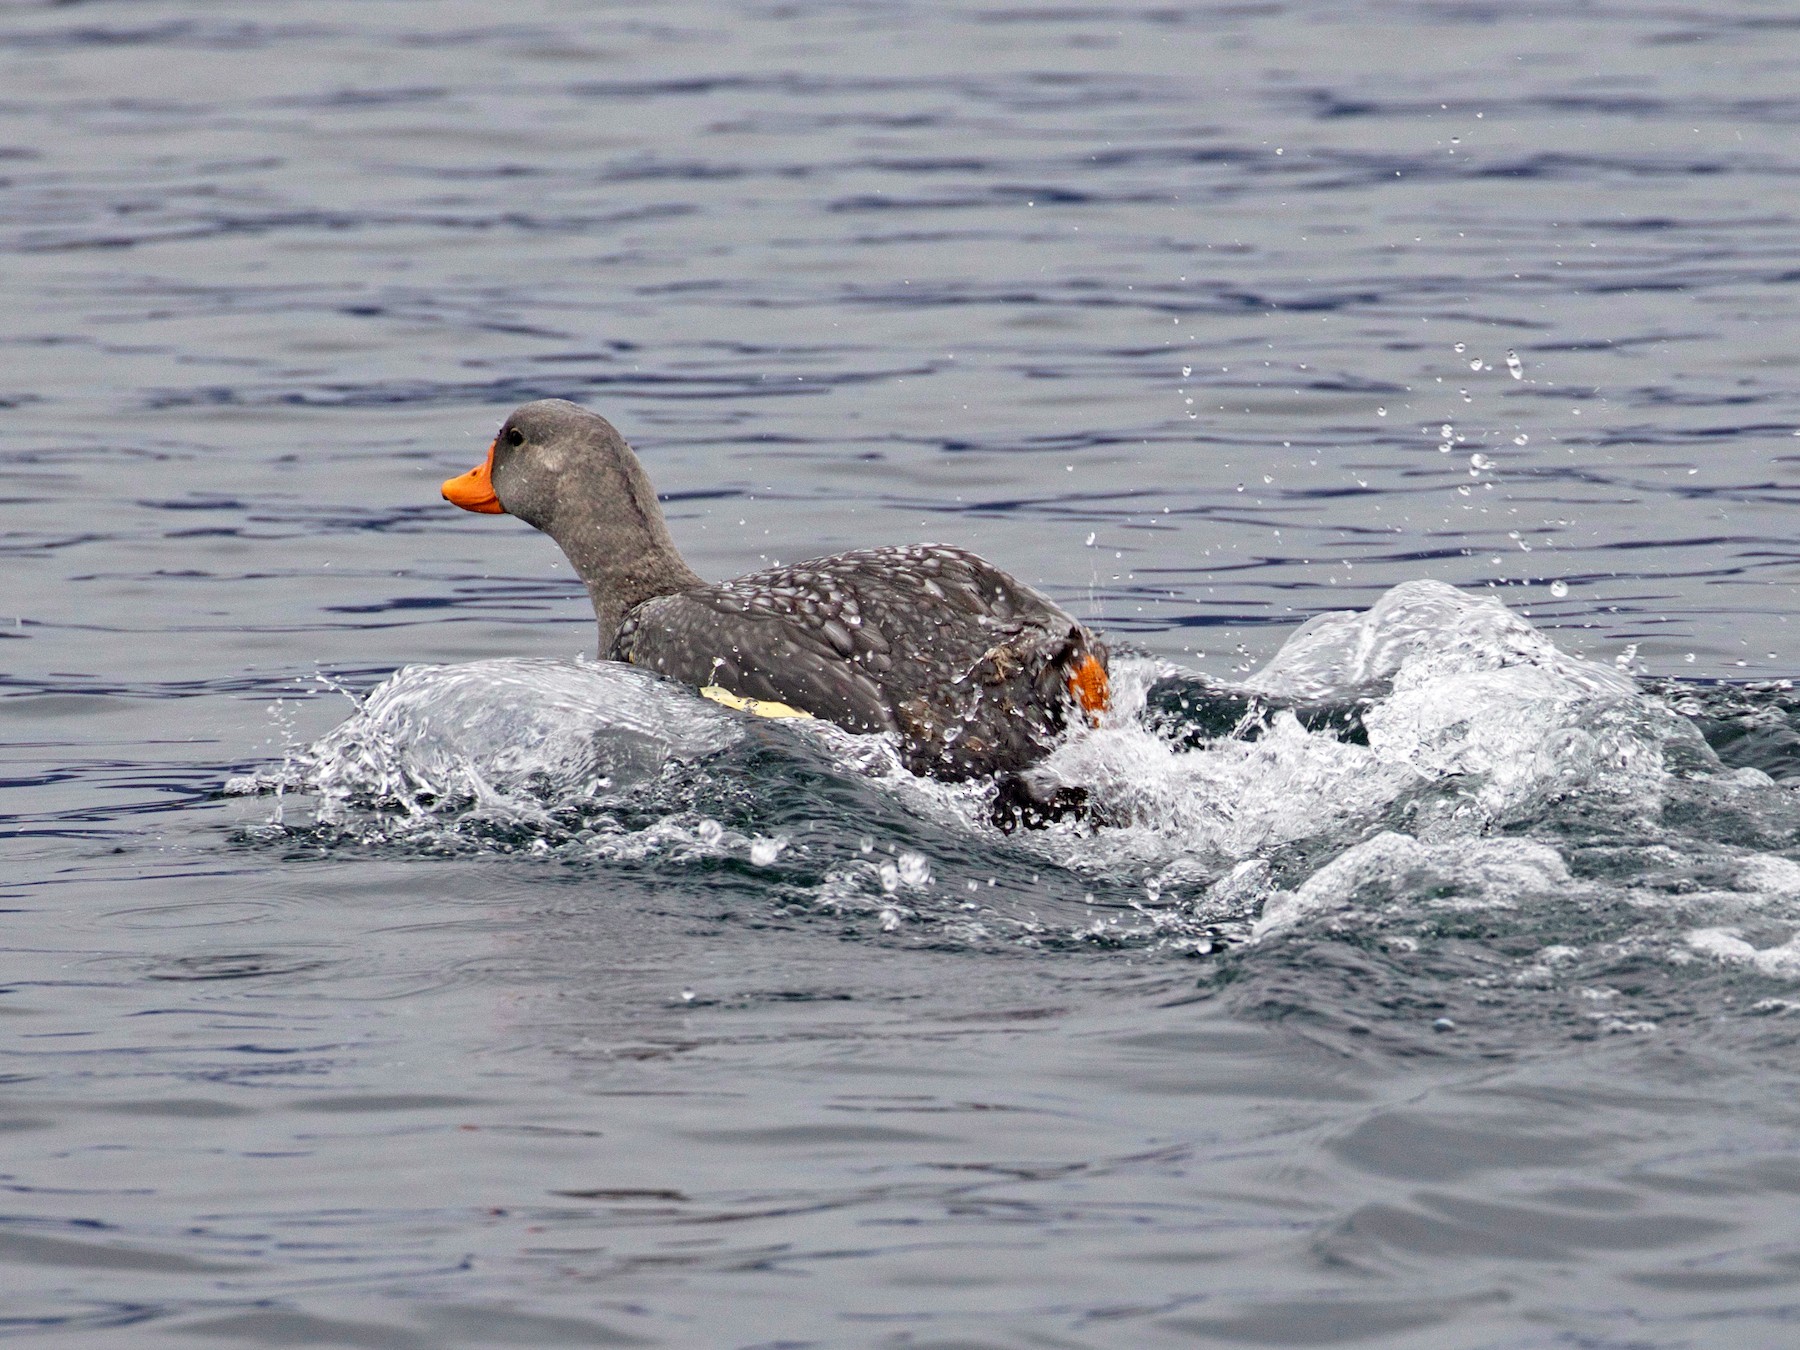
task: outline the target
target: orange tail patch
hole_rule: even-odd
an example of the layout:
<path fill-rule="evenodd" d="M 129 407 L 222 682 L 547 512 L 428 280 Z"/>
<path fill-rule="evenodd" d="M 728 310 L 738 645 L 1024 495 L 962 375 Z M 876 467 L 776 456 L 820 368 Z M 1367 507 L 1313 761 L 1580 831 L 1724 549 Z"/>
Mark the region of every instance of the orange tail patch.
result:
<path fill-rule="evenodd" d="M 1090 725 L 1098 725 L 1100 714 L 1110 708 L 1110 684 L 1106 669 L 1093 654 L 1084 654 L 1081 661 L 1067 681 L 1067 689 L 1087 715 Z"/>

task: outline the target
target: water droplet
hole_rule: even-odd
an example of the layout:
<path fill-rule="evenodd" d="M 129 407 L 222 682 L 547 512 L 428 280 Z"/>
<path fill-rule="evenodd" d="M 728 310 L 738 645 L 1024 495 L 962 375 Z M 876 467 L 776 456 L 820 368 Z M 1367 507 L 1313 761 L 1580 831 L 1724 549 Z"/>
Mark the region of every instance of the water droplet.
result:
<path fill-rule="evenodd" d="M 899 872 L 896 864 L 891 861 L 883 860 L 879 865 L 877 872 L 879 881 L 884 891 L 891 892 L 897 890 L 899 883 Z"/>
<path fill-rule="evenodd" d="M 1506 364 L 1510 374 L 1516 380 L 1523 380 L 1523 370 L 1522 363 L 1514 351 L 1509 350 L 1506 355 Z"/>
<path fill-rule="evenodd" d="M 1484 454 L 1477 452 L 1470 455 L 1469 460 L 1472 470 L 1478 472 L 1488 470 L 1494 467 L 1492 460 Z"/>
<path fill-rule="evenodd" d="M 1513 443 L 1519 446 L 1523 446 L 1527 444 L 1529 440 L 1529 435 L 1522 433 L 1514 438 Z"/>
<path fill-rule="evenodd" d="M 680 996 L 683 1002 L 691 1002 L 696 997 L 695 992 L 691 989 L 685 988 L 680 991 Z"/>
<path fill-rule="evenodd" d="M 1388 409 L 1384 407 L 1378 407 L 1376 411 L 1378 417 L 1386 417 L 1388 414 Z"/>
<path fill-rule="evenodd" d="M 1086 538 L 1085 545 L 1089 547 L 1095 546 L 1096 538 L 1096 532 L 1090 532 Z"/>
<path fill-rule="evenodd" d="M 1470 370 L 1478 372 L 1484 368 L 1484 363 L 1481 359 L 1477 358 L 1469 362 Z"/>
<path fill-rule="evenodd" d="M 1440 434 L 1442 438 L 1449 439 L 1454 435 L 1454 428 L 1453 424 L 1446 422 L 1440 426 Z"/>
<path fill-rule="evenodd" d="M 909 887 L 921 887 L 930 880 L 930 864 L 923 854 L 908 850 L 898 855 L 897 864 L 897 873 L 900 880 Z"/>
<path fill-rule="evenodd" d="M 1191 377 L 1192 371 L 1192 366 L 1182 366 L 1181 371 L 1183 378 Z"/>
<path fill-rule="evenodd" d="M 1445 1017 L 1439 1017 L 1433 1021 L 1432 1026 L 1434 1032 L 1445 1033 L 1456 1030 L 1456 1024 L 1452 1019 Z"/>
<path fill-rule="evenodd" d="M 752 842 L 749 852 L 749 859 L 753 866 L 764 867 L 772 865 L 784 847 L 783 843 L 775 839 L 759 838 Z"/>
<path fill-rule="evenodd" d="M 1696 660 L 1696 654 L 1691 652 L 1685 654 L 1684 660 L 1688 663 L 1694 663 Z"/>
<path fill-rule="evenodd" d="M 1454 346 L 1453 350 L 1459 354 L 1466 352 L 1466 344 L 1462 342 L 1457 342 Z"/>
<path fill-rule="evenodd" d="M 1558 598 L 1565 598 L 1569 593 L 1569 585 L 1565 580 L 1560 579 L 1552 581 L 1549 588 L 1552 595 Z"/>
<path fill-rule="evenodd" d="M 723 826 L 716 820 L 708 818 L 701 820 L 696 827 L 696 835 L 700 843 L 709 847 L 716 846 L 722 838 L 724 833 Z"/>

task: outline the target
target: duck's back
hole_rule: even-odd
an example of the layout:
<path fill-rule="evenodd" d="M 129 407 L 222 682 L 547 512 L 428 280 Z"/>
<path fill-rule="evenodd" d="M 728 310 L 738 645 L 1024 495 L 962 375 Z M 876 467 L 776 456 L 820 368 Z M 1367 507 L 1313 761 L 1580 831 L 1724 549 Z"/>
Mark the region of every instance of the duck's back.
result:
<path fill-rule="evenodd" d="M 690 588 L 640 604 L 626 616 L 609 655 L 701 687 L 717 685 L 741 697 L 779 701 L 855 731 L 897 731 L 913 771 L 953 779 L 1022 768 L 1043 755 L 1074 709 L 1104 706 L 1106 651 L 1080 623 L 1048 599 L 974 554 L 946 545 L 926 544 L 855 551 L 754 573 L 722 584 Z"/>

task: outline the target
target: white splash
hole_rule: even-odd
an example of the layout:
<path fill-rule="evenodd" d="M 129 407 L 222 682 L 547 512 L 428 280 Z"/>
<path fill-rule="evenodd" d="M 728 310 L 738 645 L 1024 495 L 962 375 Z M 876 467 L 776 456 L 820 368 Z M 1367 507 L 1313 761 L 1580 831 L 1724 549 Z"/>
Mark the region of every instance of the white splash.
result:
<path fill-rule="evenodd" d="M 472 798 L 481 805 L 497 806 L 526 797 L 552 801 L 577 799 L 654 778 L 670 760 L 695 760 L 723 750 L 742 734 L 736 720 L 679 686 L 620 663 L 502 658 L 450 666 L 405 667 L 370 693 L 355 714 L 297 758 L 304 786 L 328 802 L 358 798 L 412 802 L 422 798 Z"/>
<path fill-rule="evenodd" d="M 1496 825 L 1530 821 L 1567 795 L 1654 817 L 1677 761 L 1710 776 L 1709 792 L 1752 792 L 1751 769 L 1726 774 L 1691 723 L 1642 691 L 1627 671 L 1565 653 L 1496 600 L 1430 581 L 1397 586 L 1366 613 L 1327 613 L 1302 626 L 1262 670 L 1229 690 L 1151 660 L 1117 659 L 1112 670 L 1115 708 L 1101 728 L 1077 731 L 1031 774 L 1038 788 L 1082 788 L 1089 808 L 1080 820 L 1014 835 L 1010 847 L 1098 880 L 1142 887 L 1154 924 L 1222 923 L 1264 937 L 1324 915 L 1400 903 L 1493 908 L 1529 897 L 1581 891 L 1551 844 L 1482 837 Z M 692 809 L 679 791 L 649 823 L 621 811 L 673 765 L 704 762 L 750 734 L 745 719 L 672 682 L 615 662 L 504 660 L 403 669 L 371 693 L 351 719 L 292 759 L 291 785 L 315 797 L 320 821 L 339 822 L 374 804 L 373 839 L 500 815 L 585 858 L 743 857 L 762 870 L 788 867 L 787 833 L 806 822 L 741 822 L 742 833 Z M 890 738 L 852 735 L 820 721 L 755 729 L 808 742 L 845 773 L 893 793 L 910 814 L 965 840 L 988 836 L 987 791 L 981 784 L 938 784 L 904 772 Z M 1254 739 L 1233 735 L 1183 744 L 1159 734 L 1143 716 L 1152 686 L 1169 676 L 1265 702 L 1355 707 L 1367 744 L 1306 727 L 1291 709 L 1266 713 Z M 820 904 L 894 903 L 903 890 L 929 909 L 937 865 L 922 851 L 887 858 L 855 856 L 854 830 L 841 860 L 824 857 Z M 1800 864 L 1772 857 L 1745 866 L 1741 887 L 1703 922 L 1730 922 L 1765 893 L 1800 894 Z M 1768 967 L 1789 958 L 1756 951 L 1733 929 L 1699 929 L 1687 949 Z M 960 900 L 974 926 L 997 923 L 990 905 Z M 550 812 L 575 806 L 577 821 L 559 831 Z M 1295 870 L 1294 845 L 1320 861 Z M 809 857 L 817 843 L 795 843 L 793 857 Z"/>
<path fill-rule="evenodd" d="M 1435 844 L 1390 831 L 1351 848 L 1314 873 L 1296 891 L 1276 893 L 1267 900 L 1252 933 L 1259 939 L 1322 913 L 1353 908 L 1367 913 L 1404 900 L 1416 909 L 1421 893 L 1433 897 L 1425 907 L 1440 909 L 1505 909 L 1526 898 L 1568 894 L 1577 888 L 1561 855 L 1553 847 L 1525 840 L 1459 840 Z"/>
<path fill-rule="evenodd" d="M 1339 611 L 1317 615 L 1294 632 L 1268 664 L 1244 682 L 1247 689 L 1286 699 L 1342 698 L 1408 675 L 1414 684 L 1433 678 L 1524 668 L 1540 671 L 1570 690 L 1632 698 L 1639 692 L 1630 677 L 1613 668 L 1563 652 L 1495 597 L 1472 595 L 1442 582 L 1419 580 L 1395 586 L 1366 612 Z"/>
<path fill-rule="evenodd" d="M 1747 966 L 1766 976 L 1800 980 L 1800 935 L 1790 936 L 1785 942 L 1760 949 L 1743 937 L 1740 930 L 1730 927 L 1713 927 L 1692 930 L 1686 936 L 1687 943 L 1693 950 L 1728 964 Z"/>
<path fill-rule="evenodd" d="M 1075 847 L 1050 843 L 1068 865 L 1106 870 L 1128 862 L 1170 867 L 1165 884 L 1302 839 L 1357 833 L 1411 797 L 1435 789 L 1438 802 L 1420 823 L 1421 833 L 1471 835 L 1569 792 L 1597 792 L 1654 810 L 1672 743 L 1702 762 L 1712 757 L 1692 725 L 1640 690 L 1625 672 L 1564 653 L 1496 600 L 1422 580 L 1394 588 L 1366 613 L 1331 613 L 1310 620 L 1240 689 L 1278 701 L 1361 704 L 1366 747 L 1303 728 L 1291 712 L 1276 712 L 1257 740 L 1222 739 L 1188 750 L 1155 736 L 1137 719 L 1148 683 L 1168 669 L 1124 661 L 1114 685 L 1123 716 L 1062 746 L 1035 774 L 1044 787 L 1085 787 L 1095 818 L 1113 825 Z"/>
<path fill-rule="evenodd" d="M 1197 860 L 1241 858 L 1293 839 L 1331 831 L 1386 807 L 1419 778 L 1404 762 L 1383 762 L 1372 750 L 1306 731 L 1290 712 L 1276 713 L 1266 734 L 1254 741 L 1221 740 L 1201 749 L 1183 750 L 1138 725 L 1109 727 L 1061 746 L 1033 777 L 1044 784 L 1085 787 L 1096 818 L 1110 825 L 1069 856 L 1069 863 L 1098 862 L 1108 867 L 1134 859 L 1175 861 L 1171 854 L 1194 855 Z"/>

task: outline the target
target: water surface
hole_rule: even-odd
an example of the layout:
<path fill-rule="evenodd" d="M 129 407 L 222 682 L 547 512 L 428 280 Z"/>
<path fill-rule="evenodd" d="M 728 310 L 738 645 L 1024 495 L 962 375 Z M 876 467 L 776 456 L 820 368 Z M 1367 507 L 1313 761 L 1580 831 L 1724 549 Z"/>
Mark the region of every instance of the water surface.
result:
<path fill-rule="evenodd" d="M 0 395 L 5 995 L 0 1331 L 84 1346 L 977 1345 L 1789 1346 L 1795 1338 L 1797 860 L 1793 483 L 1800 404 L 1792 315 L 1800 25 L 1783 4 L 977 4 L 223 3 L 93 0 L 0 13 Z M 641 451 L 691 563 L 715 577 L 863 543 L 942 539 L 979 548 L 1110 635 L 1135 715 L 1066 750 L 1056 771 L 1097 788 L 1107 813 L 1083 826 L 1001 837 L 973 791 L 906 782 L 867 744 L 740 720 L 594 667 L 587 603 L 546 539 L 437 500 L 518 401 L 572 397 L 610 416 Z M 1357 706 L 1366 739 L 1283 720 L 1219 741 L 1192 704 L 1266 666 L 1350 699 L 1344 667 L 1283 643 L 1312 615 L 1373 609 L 1421 578 L 1506 602 L 1521 627 L 1470 601 L 1361 631 L 1412 634 Z"/>

